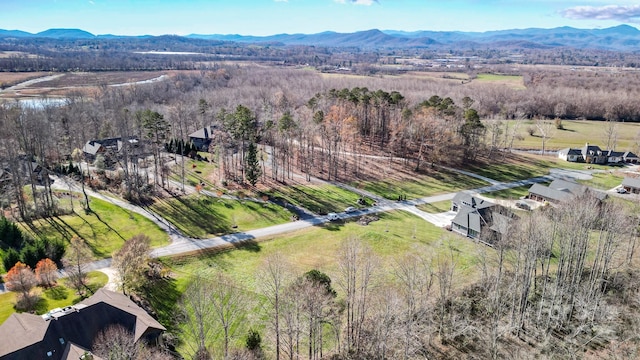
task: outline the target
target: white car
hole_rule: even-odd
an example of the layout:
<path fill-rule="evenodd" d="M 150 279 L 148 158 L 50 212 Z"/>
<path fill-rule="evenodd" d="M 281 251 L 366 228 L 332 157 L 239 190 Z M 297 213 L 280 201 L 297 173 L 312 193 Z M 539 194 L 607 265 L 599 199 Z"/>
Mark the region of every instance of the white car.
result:
<path fill-rule="evenodd" d="M 351 213 L 356 211 L 359 210 L 354 207 L 348 207 L 343 211 L 346 213 Z"/>
<path fill-rule="evenodd" d="M 328 220 L 332 221 L 336 221 L 340 219 L 338 215 L 335 213 L 328 213 L 327 216 Z"/>

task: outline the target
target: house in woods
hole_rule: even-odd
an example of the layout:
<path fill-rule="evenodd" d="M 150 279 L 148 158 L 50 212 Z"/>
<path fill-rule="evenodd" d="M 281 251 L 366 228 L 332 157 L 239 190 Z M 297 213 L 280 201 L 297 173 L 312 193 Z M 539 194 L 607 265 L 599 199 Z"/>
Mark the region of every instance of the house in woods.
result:
<path fill-rule="evenodd" d="M 208 151 L 210 145 L 213 139 L 214 134 L 218 127 L 214 125 L 209 126 L 205 127 L 194 132 L 188 135 L 189 139 L 198 150 L 199 151 Z"/>
<path fill-rule="evenodd" d="M 589 189 L 585 186 L 577 183 L 576 182 L 562 179 L 555 179 L 547 186 L 536 183 L 531 186 L 528 193 L 527 198 L 539 202 L 557 204 L 568 200 L 574 197 L 584 194 Z M 604 200 L 606 198 L 606 194 L 598 191 L 594 191 L 595 196 L 600 200 Z"/>
<path fill-rule="evenodd" d="M 27 313 L 13 313 L 0 327 L 0 360 L 36 359 L 55 360 L 78 359 L 92 348 L 94 340 L 98 334 L 113 325 L 120 325 L 132 334 L 135 342 L 143 341 L 152 344 L 156 344 L 161 340 L 160 336 L 166 329 L 146 312 L 123 294 L 100 289 L 94 295 L 75 305 L 59 309 L 55 309 L 41 316 Z"/>
<path fill-rule="evenodd" d="M 451 210 L 457 213 L 451 223 L 451 230 L 474 239 L 479 239 L 484 229 L 490 230 L 490 239 L 482 239 L 488 242 L 492 242 L 500 239 L 501 235 L 505 234 L 508 228 L 509 223 L 513 216 L 509 215 L 505 208 L 501 206 L 475 196 L 467 192 L 459 192 L 453 197 Z"/>
<path fill-rule="evenodd" d="M 130 145 L 130 149 L 139 149 L 141 144 L 138 137 L 132 136 L 124 140 L 120 137 L 94 140 L 87 141 L 82 149 L 84 156 L 87 161 L 94 161 L 97 155 L 101 154 L 106 158 L 114 160 L 116 159 L 126 145 Z"/>
<path fill-rule="evenodd" d="M 637 164 L 640 160 L 637 155 L 636 155 L 633 153 L 628 151 L 623 154 L 623 160 L 626 164 L 627 163 Z"/>
<path fill-rule="evenodd" d="M 628 193 L 639 194 L 640 192 L 640 178 L 625 177 L 623 180 L 622 184 L 622 188 L 624 188 Z"/>
<path fill-rule="evenodd" d="M 602 150 L 600 147 L 586 143 L 584 147 L 580 148 L 566 148 L 558 151 L 558 157 L 566 161 L 573 162 L 581 162 L 597 164 L 620 163 L 638 163 L 639 160 L 637 156 L 631 152 L 619 152 L 611 150 Z"/>

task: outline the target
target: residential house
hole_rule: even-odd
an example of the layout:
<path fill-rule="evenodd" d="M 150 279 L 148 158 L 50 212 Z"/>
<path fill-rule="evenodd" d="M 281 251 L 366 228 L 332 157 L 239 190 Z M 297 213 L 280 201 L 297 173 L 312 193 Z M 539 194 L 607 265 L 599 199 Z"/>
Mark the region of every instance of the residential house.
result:
<path fill-rule="evenodd" d="M 628 193 L 639 194 L 640 192 L 640 178 L 625 177 L 622 182 L 622 186 Z"/>
<path fill-rule="evenodd" d="M 104 289 L 100 289 L 91 297 L 78 304 L 60 309 L 55 309 L 44 315 L 39 316 L 27 313 L 13 313 L 0 327 L 0 360 L 27 359 L 63 360 L 70 359 L 79 359 L 81 355 L 90 350 L 97 335 L 112 325 L 118 325 L 122 326 L 133 334 L 135 342 L 142 341 L 150 343 L 158 342 L 162 333 L 166 329 L 125 295 Z"/>
<path fill-rule="evenodd" d="M 600 147 L 586 143 L 584 147 L 580 148 L 566 148 L 558 151 L 558 157 L 566 161 L 573 162 L 581 162 L 597 164 L 620 163 L 638 163 L 639 159 L 636 155 L 630 152 L 619 152 L 611 150 L 602 150 Z"/>
<path fill-rule="evenodd" d="M 546 202 L 555 204 L 563 202 L 580 195 L 589 190 L 587 187 L 572 181 L 561 179 L 555 179 L 547 186 L 537 183 L 532 185 L 527 196 L 528 199 L 534 200 L 540 202 Z M 603 200 L 607 195 L 601 192 L 595 191 L 595 194 L 598 199 Z"/>
<path fill-rule="evenodd" d="M 638 157 L 638 156 L 631 152 L 628 151 L 623 154 L 623 161 L 626 163 L 630 163 L 637 164 L 640 160 Z"/>
<path fill-rule="evenodd" d="M 138 137 L 132 136 L 127 138 L 123 141 L 121 137 L 101 139 L 87 141 L 83 147 L 82 150 L 85 157 L 88 161 L 94 161 L 97 155 L 100 154 L 107 157 L 114 158 L 120 153 L 125 145 L 129 144 L 130 148 L 138 149 L 141 145 Z"/>
<path fill-rule="evenodd" d="M 567 149 L 558 150 L 558 157 L 563 160 L 573 162 L 582 162 L 583 160 L 582 153 L 580 149 L 565 148 Z"/>
<path fill-rule="evenodd" d="M 215 131 L 217 130 L 217 125 L 211 125 L 206 127 L 205 127 L 194 132 L 188 135 L 190 140 L 196 148 L 200 151 L 208 151 L 210 145 L 213 139 Z"/>
<path fill-rule="evenodd" d="M 610 150 L 606 152 L 607 158 L 607 162 L 611 164 L 615 164 L 624 162 L 624 152 L 619 152 L 611 150 Z"/>
<path fill-rule="evenodd" d="M 507 213 L 502 207 L 489 201 L 479 198 L 468 192 L 458 192 L 452 200 L 451 210 L 457 213 L 451 224 L 451 230 L 471 238 L 479 239 L 482 233 L 483 229 L 487 228 L 492 231 L 492 240 L 499 239 L 500 234 L 505 234 L 510 217 L 505 215 L 498 215 L 499 212 Z M 498 222 L 493 220 L 499 218 Z"/>
<path fill-rule="evenodd" d="M 599 164 L 607 164 L 608 160 L 607 152 L 604 151 L 597 146 L 587 143 L 581 150 L 582 155 L 584 162 L 588 163 Z"/>

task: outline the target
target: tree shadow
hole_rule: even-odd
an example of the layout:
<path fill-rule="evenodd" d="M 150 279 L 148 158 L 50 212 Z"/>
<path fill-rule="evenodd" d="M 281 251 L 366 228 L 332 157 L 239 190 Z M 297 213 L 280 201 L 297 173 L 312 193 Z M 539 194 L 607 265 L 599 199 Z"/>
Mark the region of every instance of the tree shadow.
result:
<path fill-rule="evenodd" d="M 251 240 L 247 240 L 239 242 L 236 242 L 232 243 L 235 249 L 240 250 L 244 250 L 250 252 L 256 253 L 261 251 L 261 248 L 258 242 L 252 239 Z"/>
<path fill-rule="evenodd" d="M 162 278 L 150 282 L 143 287 L 141 296 L 148 301 L 152 309 L 155 311 L 158 321 L 166 327 L 169 332 L 175 333 L 181 330 L 179 329 L 180 321 L 177 312 L 177 305 L 182 293 L 177 287 L 177 281 L 173 278 Z"/>

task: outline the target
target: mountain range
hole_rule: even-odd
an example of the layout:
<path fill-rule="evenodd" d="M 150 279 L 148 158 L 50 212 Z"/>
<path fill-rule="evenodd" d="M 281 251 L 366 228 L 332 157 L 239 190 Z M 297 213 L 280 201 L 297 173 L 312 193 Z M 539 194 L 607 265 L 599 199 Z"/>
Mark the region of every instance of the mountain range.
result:
<path fill-rule="evenodd" d="M 298 45 L 340 47 L 354 47 L 366 49 L 381 48 L 430 48 L 447 47 L 482 48 L 486 47 L 537 48 L 547 48 L 568 47 L 584 49 L 594 49 L 620 51 L 640 51 L 640 30 L 627 24 L 601 29 L 581 29 L 570 27 L 562 27 L 547 29 L 539 28 L 517 29 L 481 32 L 441 31 L 417 31 L 411 32 L 392 30 L 381 30 L 375 29 L 350 33 L 325 32 L 314 34 L 280 34 L 268 36 L 228 35 L 214 34 L 189 34 L 185 38 L 273 45 Z M 0 38 L 44 38 L 67 39 L 101 39 L 134 37 L 139 38 L 148 36 L 95 35 L 81 29 L 51 29 L 34 34 L 18 30 L 0 30 Z"/>

